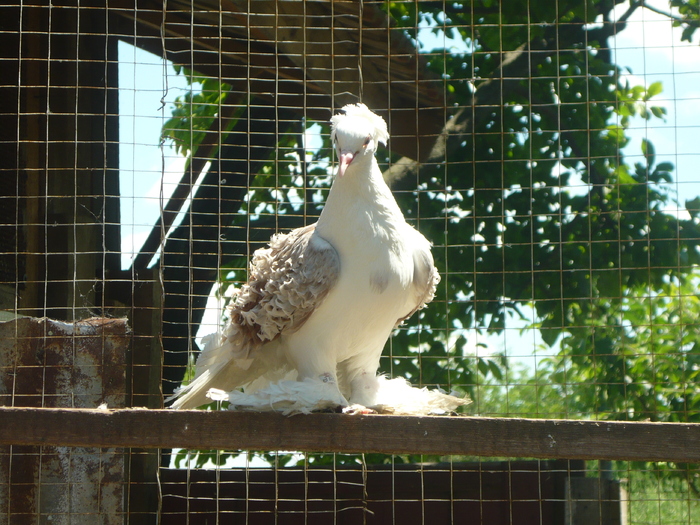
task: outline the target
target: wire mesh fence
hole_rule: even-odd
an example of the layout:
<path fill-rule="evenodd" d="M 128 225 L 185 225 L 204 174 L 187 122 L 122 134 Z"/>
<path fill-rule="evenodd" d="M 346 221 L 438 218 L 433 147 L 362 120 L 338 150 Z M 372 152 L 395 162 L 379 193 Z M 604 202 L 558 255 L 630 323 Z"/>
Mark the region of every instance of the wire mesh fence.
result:
<path fill-rule="evenodd" d="M 161 409 L 165 398 L 190 379 L 205 336 L 225 326 L 225 309 L 248 276 L 250 256 L 275 234 L 315 223 L 325 206 L 337 166 L 328 119 L 343 105 L 363 102 L 387 122 L 390 140 L 375 156 L 406 220 L 429 240 L 441 279 L 433 301 L 393 331 L 380 359 L 380 373 L 471 398 L 471 404 L 444 418 L 512 417 L 504 441 L 520 442 L 518 418 L 685 423 L 700 422 L 698 266 L 700 237 L 700 110 L 700 13 L 696 0 L 481 3 L 338 1 L 42 1 L 6 1 L 0 8 L 0 174 L 0 406 L 18 408 Z M 0 454 L 0 522 L 5 523 L 332 523 L 515 523 L 700 524 L 697 453 L 683 454 L 687 426 L 672 427 L 650 462 L 637 453 L 646 438 L 630 439 L 629 453 L 589 455 L 606 443 L 581 430 L 580 453 L 556 460 L 541 451 L 557 444 L 551 435 L 521 455 L 429 453 L 405 448 L 399 434 L 393 454 L 376 453 L 379 437 L 350 424 L 346 433 L 363 438 L 356 448 L 284 450 L 285 435 L 277 447 L 218 450 L 215 445 L 172 449 L 143 442 L 143 448 L 41 445 L 39 439 L 3 445 Z M 278 422 L 249 424 L 267 445 Z M 153 426 L 157 437 L 178 429 Z"/>

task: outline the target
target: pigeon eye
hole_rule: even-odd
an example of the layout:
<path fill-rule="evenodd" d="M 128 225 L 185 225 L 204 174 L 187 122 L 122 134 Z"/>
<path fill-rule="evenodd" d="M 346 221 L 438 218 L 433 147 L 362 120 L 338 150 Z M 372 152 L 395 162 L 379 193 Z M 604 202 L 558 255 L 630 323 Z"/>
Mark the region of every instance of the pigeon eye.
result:
<path fill-rule="evenodd" d="M 371 138 L 369 135 L 365 140 L 363 144 L 363 148 L 365 148 L 369 145 Z"/>

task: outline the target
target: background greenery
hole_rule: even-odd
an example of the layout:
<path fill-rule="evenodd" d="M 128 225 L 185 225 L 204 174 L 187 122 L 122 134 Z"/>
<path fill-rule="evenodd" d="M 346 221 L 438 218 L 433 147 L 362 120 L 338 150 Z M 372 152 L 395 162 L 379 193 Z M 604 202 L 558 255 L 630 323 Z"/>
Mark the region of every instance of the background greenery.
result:
<path fill-rule="evenodd" d="M 700 198 L 684 203 L 691 219 L 680 219 L 662 211 L 673 199 L 674 165 L 657 161 L 653 143 L 643 142 L 644 161 L 630 165 L 624 156 L 631 116 L 663 120 L 666 110 L 653 102 L 663 90 L 662 82 L 630 86 L 608 47 L 608 38 L 622 30 L 633 11 L 648 8 L 643 1 L 578 0 L 546 2 L 511 1 L 506 4 L 485 0 L 477 3 L 387 2 L 386 13 L 412 38 L 418 38 L 418 27 L 432 26 L 438 43 L 446 35 L 461 45 L 429 49 L 417 39 L 432 71 L 443 79 L 454 130 L 440 156 L 395 181 L 392 188 L 407 217 L 434 243 L 434 255 L 443 279 L 435 302 L 406 323 L 391 339 L 382 370 L 423 385 L 438 385 L 470 394 L 474 402 L 468 410 L 475 414 L 665 421 L 700 421 L 700 346 L 696 267 L 700 260 Z M 299 225 L 291 217 L 306 217 L 310 222 L 319 213 L 330 182 L 331 151 L 326 123 L 308 123 L 281 130 L 279 145 L 250 181 L 250 191 L 233 223 L 250 227 L 273 218 L 283 230 Z M 227 86 L 191 75 L 194 90 L 180 99 L 163 133 L 184 153 L 195 149 L 225 98 Z M 486 349 L 474 355 L 469 344 L 474 334 L 500 333 L 513 316 L 527 322 L 540 333 L 546 356 L 533 367 L 524 367 Z M 697 496 L 697 465 L 649 464 L 631 468 L 683 486 Z M 688 41 L 700 24 L 699 0 L 670 0 L 678 12 L 671 17 Z M 244 279 L 244 254 L 223 267 L 220 278 L 228 283 Z M 303 152 L 301 136 L 310 126 L 321 127 L 322 145 Z M 365 457 L 365 461 L 422 461 L 439 458 Z M 648 490 L 650 478 L 636 475 L 629 486 Z M 397 159 L 387 150 L 378 154 L 384 169 Z M 225 461 L 223 456 L 201 454 L 198 463 Z M 318 455 L 302 459 L 308 463 L 342 460 Z M 269 456 L 277 464 L 296 461 L 295 456 Z M 534 321 L 524 313 L 533 309 Z"/>

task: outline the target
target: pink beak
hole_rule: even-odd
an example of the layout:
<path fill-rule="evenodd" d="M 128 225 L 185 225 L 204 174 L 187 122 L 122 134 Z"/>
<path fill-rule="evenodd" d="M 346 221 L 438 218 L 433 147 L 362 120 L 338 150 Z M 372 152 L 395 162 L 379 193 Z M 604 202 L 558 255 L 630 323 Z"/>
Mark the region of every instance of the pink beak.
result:
<path fill-rule="evenodd" d="M 343 176 L 347 168 L 354 158 L 354 153 L 347 151 L 341 151 L 339 158 L 339 166 L 337 175 L 339 179 Z"/>

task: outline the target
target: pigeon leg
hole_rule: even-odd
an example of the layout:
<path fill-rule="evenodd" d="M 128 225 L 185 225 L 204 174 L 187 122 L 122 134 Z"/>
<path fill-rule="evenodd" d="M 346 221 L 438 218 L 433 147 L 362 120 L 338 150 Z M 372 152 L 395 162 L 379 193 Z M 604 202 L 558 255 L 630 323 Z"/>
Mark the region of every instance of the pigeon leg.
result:
<path fill-rule="evenodd" d="M 346 376 L 349 380 L 350 388 L 351 392 L 350 397 L 350 402 L 368 407 L 375 406 L 377 395 L 379 388 L 379 382 L 376 373 L 379 365 L 378 359 L 374 359 L 370 362 L 364 362 L 359 365 L 354 359 L 342 364 L 346 371 Z"/>
<path fill-rule="evenodd" d="M 298 381 L 303 381 L 308 378 L 312 380 L 319 381 L 328 385 L 333 385 L 337 391 L 337 401 L 339 405 L 344 407 L 350 404 L 342 394 L 339 388 L 338 380 L 335 363 L 328 359 L 323 359 L 324 355 L 322 352 L 314 352 L 307 349 L 300 355 L 291 354 L 293 361 L 298 372 Z"/>

